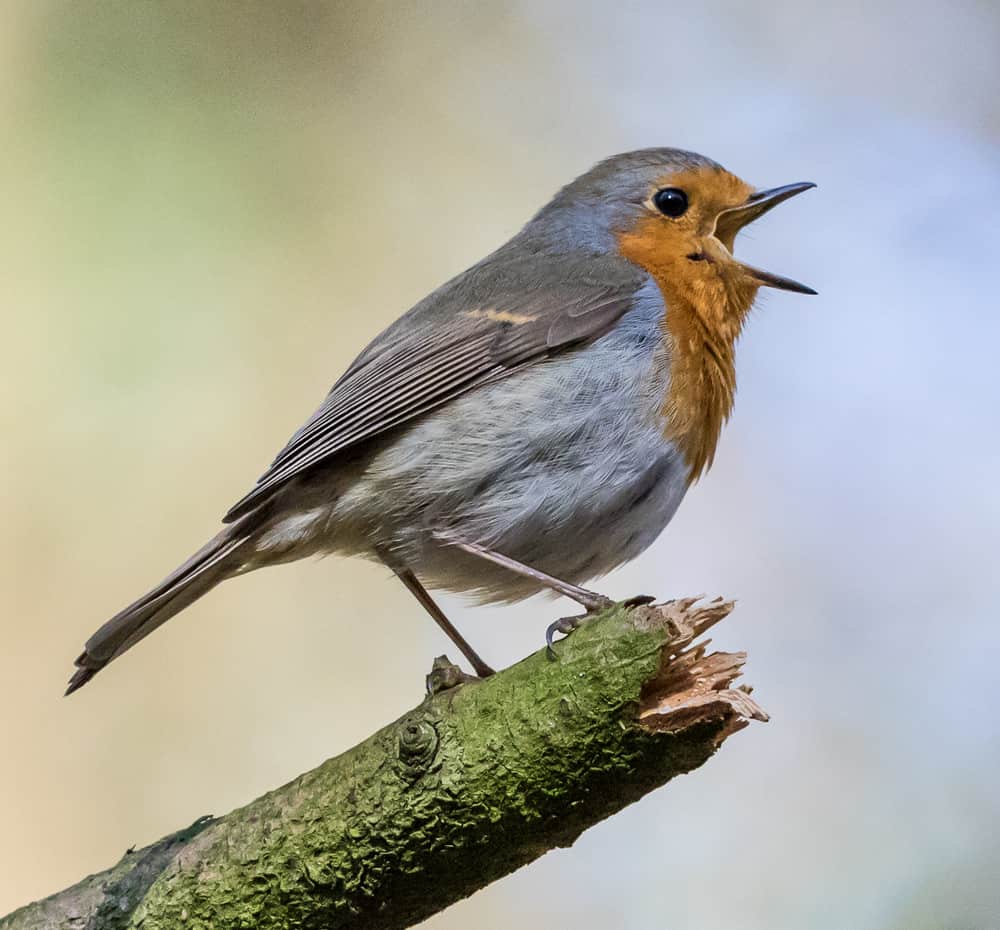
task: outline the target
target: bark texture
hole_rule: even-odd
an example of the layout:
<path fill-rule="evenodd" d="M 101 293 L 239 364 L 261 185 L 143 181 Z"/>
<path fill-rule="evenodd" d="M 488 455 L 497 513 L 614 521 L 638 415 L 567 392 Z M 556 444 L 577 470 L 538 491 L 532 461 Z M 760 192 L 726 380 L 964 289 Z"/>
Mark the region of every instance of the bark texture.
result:
<path fill-rule="evenodd" d="M 556 847 L 569 845 L 585 830 L 674 777 L 702 765 L 730 734 L 766 716 L 744 689 L 731 686 L 746 656 L 712 652 L 692 640 L 729 613 L 732 604 L 720 601 L 700 605 L 693 599 L 646 607 L 616 607 L 589 622 L 557 647 L 557 662 L 541 651 L 491 678 L 448 687 L 461 673 L 440 661 L 429 679 L 439 691 L 361 744 L 223 818 L 206 818 L 144 849 L 129 853 L 112 869 L 0 919 L 0 930 L 120 930 L 174 930 L 400 928 L 411 926 Z"/>

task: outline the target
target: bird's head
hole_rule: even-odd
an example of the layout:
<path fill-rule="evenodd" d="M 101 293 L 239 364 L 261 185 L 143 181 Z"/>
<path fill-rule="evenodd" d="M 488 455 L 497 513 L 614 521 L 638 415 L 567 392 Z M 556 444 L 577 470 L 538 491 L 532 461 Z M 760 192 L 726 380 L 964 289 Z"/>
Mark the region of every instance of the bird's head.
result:
<path fill-rule="evenodd" d="M 668 278 L 674 286 L 686 286 L 695 290 L 714 282 L 729 291 L 745 292 L 751 301 L 760 285 L 814 295 L 815 291 L 797 281 L 741 263 L 733 255 L 735 237 L 741 229 L 787 199 L 816 185 L 802 182 L 759 191 L 704 156 L 676 149 L 654 148 L 610 157 L 565 187 L 535 219 L 549 237 L 564 246 L 617 252 L 647 270 L 661 283 Z"/>
<path fill-rule="evenodd" d="M 663 329 L 669 346 L 670 382 L 662 407 L 668 436 L 676 442 L 689 466 L 689 480 L 693 481 L 710 466 L 721 428 L 732 408 L 735 386 L 735 342 L 761 285 L 808 294 L 816 293 L 804 284 L 742 263 L 733 256 L 734 240 L 741 229 L 783 201 L 815 185 L 799 183 L 758 191 L 708 158 L 681 150 L 656 148 L 610 157 L 562 189 L 523 231 L 530 249 L 623 258 L 647 271 L 660 289 L 664 303 Z"/>

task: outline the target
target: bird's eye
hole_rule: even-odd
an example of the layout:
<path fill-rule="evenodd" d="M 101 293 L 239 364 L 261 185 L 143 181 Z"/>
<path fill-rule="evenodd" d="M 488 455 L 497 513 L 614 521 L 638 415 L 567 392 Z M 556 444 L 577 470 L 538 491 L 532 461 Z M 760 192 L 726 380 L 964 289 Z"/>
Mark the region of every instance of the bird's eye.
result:
<path fill-rule="evenodd" d="M 688 209 L 688 199 L 686 194 L 683 190 L 676 188 L 664 188 L 656 192 L 652 199 L 654 206 L 664 215 L 674 218 L 680 217 Z"/>

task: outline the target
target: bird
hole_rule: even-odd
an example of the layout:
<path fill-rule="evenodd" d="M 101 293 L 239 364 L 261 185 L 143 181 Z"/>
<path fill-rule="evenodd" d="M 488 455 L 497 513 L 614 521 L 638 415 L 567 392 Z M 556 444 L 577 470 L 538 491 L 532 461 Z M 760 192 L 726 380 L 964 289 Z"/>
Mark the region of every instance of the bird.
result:
<path fill-rule="evenodd" d="M 737 232 L 781 203 L 815 186 L 811 181 L 758 190 L 706 156 L 659 146 L 608 157 L 563 187 L 510 240 L 420 301 L 366 346 L 252 487 L 225 515 L 220 532 L 150 591 L 112 617 L 88 639 L 65 693 L 76 691 L 119 656 L 222 581 L 262 567 L 331 553 L 377 560 L 393 572 L 460 650 L 480 678 L 494 673 L 435 602 L 427 588 L 462 593 L 481 603 L 512 603 L 544 590 L 575 600 L 585 612 L 550 626 L 546 641 L 614 602 L 583 585 L 641 554 L 665 529 L 688 489 L 709 469 L 735 397 L 735 346 L 761 286 L 814 295 L 808 286 L 739 261 L 732 253 Z"/>

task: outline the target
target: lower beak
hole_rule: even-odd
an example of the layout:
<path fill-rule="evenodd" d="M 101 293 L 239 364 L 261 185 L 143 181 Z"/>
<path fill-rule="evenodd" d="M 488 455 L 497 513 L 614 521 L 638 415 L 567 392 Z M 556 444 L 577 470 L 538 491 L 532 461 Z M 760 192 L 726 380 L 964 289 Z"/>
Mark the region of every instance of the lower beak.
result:
<path fill-rule="evenodd" d="M 744 204 L 724 211 L 717 217 L 715 235 L 724 243 L 731 245 L 738 231 L 786 200 L 816 186 L 810 182 L 797 183 L 753 193 Z M 784 290 L 813 295 L 818 293 L 811 288 L 794 280 L 746 265 L 740 264 L 745 272 L 760 284 Z"/>

